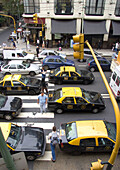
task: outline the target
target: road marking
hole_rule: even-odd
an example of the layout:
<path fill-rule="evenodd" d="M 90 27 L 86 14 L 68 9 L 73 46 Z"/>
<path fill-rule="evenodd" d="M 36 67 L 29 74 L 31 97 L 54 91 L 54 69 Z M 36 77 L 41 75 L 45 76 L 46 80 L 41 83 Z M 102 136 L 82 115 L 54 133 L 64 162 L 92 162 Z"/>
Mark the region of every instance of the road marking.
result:
<path fill-rule="evenodd" d="M 38 102 L 34 103 L 24 103 L 23 101 L 22 109 L 25 108 L 40 108 L 40 105 L 38 104 L 36 103 Z"/>
<path fill-rule="evenodd" d="M 45 153 L 43 157 L 40 157 L 35 160 L 37 161 L 51 161 L 52 153 L 51 151 L 45 151 Z"/>
<path fill-rule="evenodd" d="M 38 112 L 21 112 L 20 115 L 19 115 L 15 118 L 54 118 L 54 113 L 52 112 L 47 112 L 42 114 Z"/>
<path fill-rule="evenodd" d="M 110 98 L 109 94 L 101 94 L 103 98 Z"/>
<path fill-rule="evenodd" d="M 38 127 L 45 129 L 49 129 L 47 130 L 51 129 L 50 130 L 53 128 L 54 124 L 55 123 L 41 123 L 27 122 L 12 122 L 12 123 L 17 125 L 20 126 L 25 126 Z"/>
<path fill-rule="evenodd" d="M 86 67 L 86 65 L 77 65 L 80 67 Z"/>

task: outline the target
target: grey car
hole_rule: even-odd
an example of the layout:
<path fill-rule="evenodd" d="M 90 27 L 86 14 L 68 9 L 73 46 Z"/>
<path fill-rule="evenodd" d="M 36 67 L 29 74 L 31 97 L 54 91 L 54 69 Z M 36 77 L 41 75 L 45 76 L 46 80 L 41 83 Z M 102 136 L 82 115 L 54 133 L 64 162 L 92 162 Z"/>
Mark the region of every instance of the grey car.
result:
<path fill-rule="evenodd" d="M 1 73 L 6 75 L 7 74 L 17 74 L 15 73 L 24 74 L 30 74 L 28 75 L 33 76 L 40 73 L 40 67 L 38 65 L 34 64 L 28 63 L 24 61 L 18 60 L 20 61 L 16 60 L 13 60 L 15 61 L 10 61 L 7 65 L 3 65 L 1 68 Z"/>
<path fill-rule="evenodd" d="M 93 57 L 91 52 L 90 49 L 85 48 L 84 51 L 84 59 L 88 59 L 89 57 Z M 100 53 L 99 55 L 95 50 L 94 52 L 96 56 L 97 57 L 101 57 Z"/>

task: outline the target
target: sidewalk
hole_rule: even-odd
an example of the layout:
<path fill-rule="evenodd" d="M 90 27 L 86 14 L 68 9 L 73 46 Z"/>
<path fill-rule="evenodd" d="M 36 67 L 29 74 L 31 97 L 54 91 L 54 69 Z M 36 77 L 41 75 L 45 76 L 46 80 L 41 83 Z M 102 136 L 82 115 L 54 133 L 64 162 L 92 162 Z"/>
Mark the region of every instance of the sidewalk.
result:
<path fill-rule="evenodd" d="M 105 57 L 111 57 L 114 52 L 110 49 L 102 49 L 98 50 L 94 49 L 96 51 L 101 55 Z M 60 50 L 60 53 L 64 53 L 68 56 L 69 55 L 73 55 L 74 50 L 71 48 L 66 48 L 68 49 L 64 48 L 63 48 L 61 52 Z M 24 42 L 23 44 L 23 41 L 19 39 L 18 38 L 17 48 L 21 49 L 26 50 L 26 43 Z M 36 54 L 36 46 L 32 45 L 30 45 L 30 51 L 29 52 Z M 44 48 L 40 47 L 40 50 L 46 49 L 49 50 L 53 50 L 57 51 L 57 48 Z"/>

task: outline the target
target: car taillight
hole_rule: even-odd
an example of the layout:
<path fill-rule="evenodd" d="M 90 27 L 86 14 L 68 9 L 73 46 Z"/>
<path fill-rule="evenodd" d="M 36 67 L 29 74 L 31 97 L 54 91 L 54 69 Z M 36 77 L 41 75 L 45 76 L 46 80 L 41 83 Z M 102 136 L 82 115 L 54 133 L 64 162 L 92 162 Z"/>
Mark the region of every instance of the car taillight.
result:
<path fill-rule="evenodd" d="M 62 149 L 64 147 L 63 143 L 60 143 Z"/>
<path fill-rule="evenodd" d="M 118 90 L 117 95 L 120 95 L 120 91 L 119 92 Z"/>
<path fill-rule="evenodd" d="M 90 63 L 88 63 L 88 66 L 90 66 Z"/>

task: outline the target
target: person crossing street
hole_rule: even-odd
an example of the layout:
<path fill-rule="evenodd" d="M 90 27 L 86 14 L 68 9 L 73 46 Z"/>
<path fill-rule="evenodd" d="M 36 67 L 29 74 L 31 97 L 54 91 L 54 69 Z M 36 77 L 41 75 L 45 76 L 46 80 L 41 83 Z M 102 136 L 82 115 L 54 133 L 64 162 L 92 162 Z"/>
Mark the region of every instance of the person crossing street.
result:
<path fill-rule="evenodd" d="M 40 104 L 40 112 L 43 114 L 44 111 L 46 114 L 46 107 L 48 98 L 47 97 L 44 93 L 45 92 L 40 92 L 42 93 L 38 96 L 37 103 Z"/>

